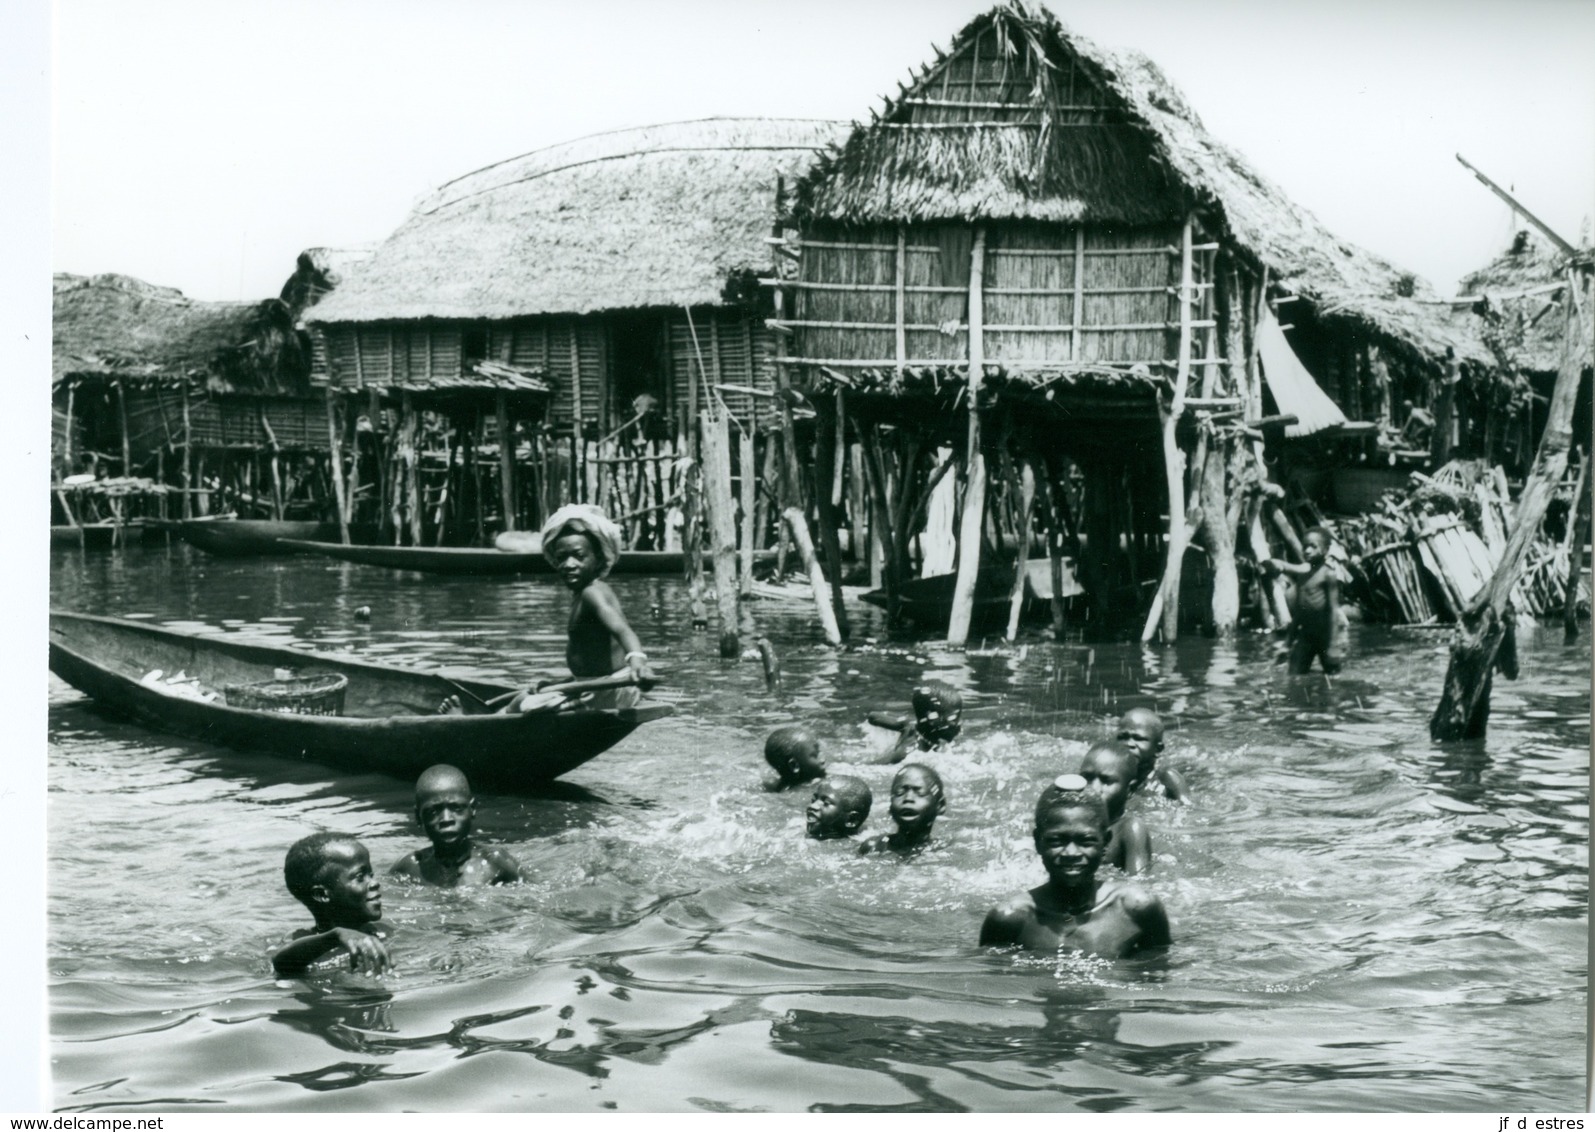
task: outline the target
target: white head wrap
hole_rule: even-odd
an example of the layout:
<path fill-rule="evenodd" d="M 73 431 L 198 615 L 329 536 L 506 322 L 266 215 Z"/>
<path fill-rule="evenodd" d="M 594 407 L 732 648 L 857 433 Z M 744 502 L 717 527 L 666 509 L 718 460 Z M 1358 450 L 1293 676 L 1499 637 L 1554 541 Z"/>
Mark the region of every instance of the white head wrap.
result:
<path fill-rule="evenodd" d="M 593 541 L 603 562 L 599 577 L 606 576 L 619 559 L 622 534 L 618 526 L 597 507 L 589 504 L 570 504 L 555 511 L 542 528 L 542 552 L 549 563 L 554 564 L 554 544 L 562 536 L 574 533 L 588 534 Z"/>

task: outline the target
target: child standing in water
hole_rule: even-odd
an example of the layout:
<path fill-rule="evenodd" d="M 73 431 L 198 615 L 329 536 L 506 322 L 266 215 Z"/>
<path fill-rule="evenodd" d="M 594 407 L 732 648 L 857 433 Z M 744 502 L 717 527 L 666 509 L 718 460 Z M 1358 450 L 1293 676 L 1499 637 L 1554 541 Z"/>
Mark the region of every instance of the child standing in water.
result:
<path fill-rule="evenodd" d="M 1019 945 L 1029 950 L 1055 952 L 1065 948 L 1112 958 L 1127 956 L 1138 950 L 1166 945 L 1172 940 L 1168 918 L 1160 898 L 1131 883 L 1096 879 L 1108 839 L 1106 807 L 1078 775 L 1064 775 L 1042 795 L 1035 814 L 1034 843 L 1049 878 L 1044 884 L 1010 898 L 990 911 L 982 926 L 978 943 L 983 946 Z"/>
<path fill-rule="evenodd" d="M 1149 784 L 1172 801 L 1188 801 L 1191 790 L 1179 770 L 1158 766 L 1158 757 L 1164 746 L 1164 726 L 1156 711 L 1138 706 L 1122 714 L 1116 729 L 1115 740 L 1136 754 L 1137 761 L 1128 792 L 1133 795 Z"/>
<path fill-rule="evenodd" d="M 568 624 L 567 662 L 574 677 L 582 679 L 629 673 L 639 681 L 653 678 L 641 642 L 626 620 L 613 589 L 603 580 L 618 560 L 621 532 L 596 506 L 575 503 L 555 511 L 542 530 L 542 553 L 573 594 Z M 640 695 L 634 686 L 596 693 L 590 707 L 626 707 L 635 705 Z"/>
<path fill-rule="evenodd" d="M 1130 795 L 1130 787 L 1138 762 L 1135 752 L 1117 742 L 1098 742 L 1088 750 L 1081 764 L 1080 775 L 1094 794 L 1102 800 L 1107 810 L 1109 838 L 1102 862 L 1119 867 L 1126 875 L 1135 875 L 1149 870 L 1152 857 L 1149 833 L 1139 816 L 1125 816 L 1125 806 Z"/>
<path fill-rule="evenodd" d="M 477 804 L 465 775 L 455 767 L 439 764 L 424 771 L 416 782 L 415 814 L 432 845 L 410 854 L 393 866 L 391 874 L 447 888 L 516 882 L 522 878 L 519 864 L 507 851 L 497 848 L 477 849 L 472 836 Z"/>
<path fill-rule="evenodd" d="M 941 778 L 935 770 L 922 764 L 915 763 L 903 766 L 894 776 L 891 786 L 889 811 L 896 827 L 893 832 L 868 839 L 859 846 L 859 853 L 864 854 L 890 851 L 905 854 L 916 852 L 929 843 L 934 822 L 945 808 L 945 792 Z"/>
<path fill-rule="evenodd" d="M 302 838 L 289 848 L 284 865 L 284 878 L 290 893 L 312 912 L 315 926 L 295 932 L 291 942 L 272 955 L 273 966 L 278 975 L 301 975 L 334 952 L 346 952 L 350 969 L 380 976 L 390 965 L 390 955 L 380 937 L 389 930 L 381 920 L 382 907 L 380 883 L 374 876 L 367 850 L 357 839 L 325 831 Z"/>
<path fill-rule="evenodd" d="M 1318 658 L 1325 674 L 1336 674 L 1341 668 L 1339 641 L 1342 615 L 1339 600 L 1339 582 L 1326 562 L 1331 540 L 1325 528 L 1315 526 L 1306 532 L 1303 542 L 1304 564 L 1295 564 L 1276 559 L 1266 559 L 1266 566 L 1296 579 L 1289 671 L 1293 674 L 1304 674 L 1310 671 L 1314 657 Z"/>

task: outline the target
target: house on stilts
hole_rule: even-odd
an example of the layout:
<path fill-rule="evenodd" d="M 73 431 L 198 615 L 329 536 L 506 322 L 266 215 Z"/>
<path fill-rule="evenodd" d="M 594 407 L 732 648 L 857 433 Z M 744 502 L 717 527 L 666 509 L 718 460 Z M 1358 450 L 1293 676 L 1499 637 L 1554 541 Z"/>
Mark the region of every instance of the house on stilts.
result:
<path fill-rule="evenodd" d="M 1084 613 L 1098 632 L 1175 638 L 1183 609 L 1223 634 L 1235 628 L 1242 600 L 1238 558 L 1278 555 L 1290 445 L 1335 443 L 1366 450 L 1378 433 L 1347 423 L 1397 421 L 1398 399 L 1491 361 L 1476 335 L 1450 321 L 1421 281 L 1330 233 L 1206 129 L 1152 61 L 1071 35 L 1047 9 L 1014 0 L 977 18 L 796 184 L 782 222 L 773 324 L 784 339 L 776 376 L 811 401 L 832 441 L 814 462 L 819 501 L 842 497 L 832 477 L 860 465 L 887 591 L 902 590 L 913 570 L 911 551 L 937 484 L 957 483 L 957 567 L 948 639 L 965 641 L 981 595 L 1008 586 L 1014 624 L 1028 571 L 1013 568 L 1044 544 L 1055 595 L 1070 564 L 1085 590 Z M 1289 618 L 1278 584 L 1256 587 L 1259 619 Z"/>
<path fill-rule="evenodd" d="M 356 411 L 369 398 L 368 420 L 404 439 L 376 469 L 378 507 L 395 537 L 410 541 L 479 542 L 499 531 L 534 527 L 563 502 L 593 502 L 620 520 L 630 547 L 662 549 L 681 540 L 668 518 L 682 502 L 685 456 L 702 407 L 721 404 L 751 434 L 776 420 L 773 373 L 776 334 L 767 327 L 769 238 L 779 186 L 805 171 L 819 149 L 841 136 L 842 127 L 825 121 L 710 119 L 610 132 L 535 151 L 452 180 L 426 197 L 351 279 L 308 311 L 317 376 Z M 452 485 L 469 500 L 455 529 L 440 530 L 436 502 Z"/>

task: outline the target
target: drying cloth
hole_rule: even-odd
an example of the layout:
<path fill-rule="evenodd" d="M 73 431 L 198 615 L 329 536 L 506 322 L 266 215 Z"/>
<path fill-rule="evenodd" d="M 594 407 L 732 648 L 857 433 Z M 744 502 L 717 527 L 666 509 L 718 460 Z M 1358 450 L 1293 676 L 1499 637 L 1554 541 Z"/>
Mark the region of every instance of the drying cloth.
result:
<path fill-rule="evenodd" d="M 1280 413 L 1295 415 L 1299 422 L 1285 427 L 1286 438 L 1304 437 L 1347 423 L 1347 419 L 1339 407 L 1321 389 L 1294 352 L 1272 312 L 1265 311 L 1257 330 L 1257 346 L 1263 366 L 1263 374 Z"/>

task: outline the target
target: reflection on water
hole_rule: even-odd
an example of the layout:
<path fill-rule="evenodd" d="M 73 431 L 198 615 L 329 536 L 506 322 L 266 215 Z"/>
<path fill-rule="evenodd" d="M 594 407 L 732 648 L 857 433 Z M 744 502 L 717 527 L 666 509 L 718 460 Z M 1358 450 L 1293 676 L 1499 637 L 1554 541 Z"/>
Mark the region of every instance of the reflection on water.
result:
<path fill-rule="evenodd" d="M 713 636 L 685 631 L 683 590 L 674 579 L 618 578 L 615 586 L 679 710 L 536 796 L 480 796 L 479 835 L 516 853 L 529 879 L 509 889 L 448 891 L 384 884 L 398 969 L 384 980 L 274 981 L 265 956 L 307 917 L 281 887 L 283 849 L 312 828 L 358 835 L 383 865 L 418 846 L 409 783 L 169 739 L 101 716 L 71 688 L 51 682 L 50 980 L 56 1105 L 68 1109 L 1013 1110 L 1565 1110 L 1582 1104 L 1588 831 L 1589 649 L 1562 647 L 1559 630 L 1524 634 L 1521 679 L 1497 684 L 1489 739 L 1437 748 L 1425 736 L 1445 659 L 1442 634 L 1362 628 L 1343 677 L 1288 677 L 1264 638 L 1163 648 L 1023 640 L 953 652 L 933 643 L 886 640 L 873 611 L 862 611 L 849 649 L 820 648 L 803 613 L 753 612 L 782 655 L 783 687 L 768 693 L 759 664 L 719 660 Z M 225 562 L 176 546 L 54 558 L 54 603 L 478 677 L 524 679 L 562 665 L 564 595 L 545 581 L 425 577 L 310 559 Z M 1153 836 L 1153 886 L 1171 910 L 1177 941 L 1162 960 L 1131 962 L 980 952 L 973 939 L 990 904 L 1041 879 L 1027 830 L 1033 798 L 1128 706 L 1156 708 L 1170 721 L 1168 760 L 1192 781 L 1196 806 L 1135 801 Z M 816 727 L 833 770 L 863 776 L 878 797 L 867 831 L 885 831 L 889 769 L 869 762 L 881 738 L 862 722 L 872 708 L 906 709 L 910 688 L 930 676 L 964 693 L 966 736 L 929 760 L 947 780 L 949 804 L 931 851 L 913 859 L 862 857 L 802 838 L 803 793 L 764 790 L 763 734 L 796 717 Z"/>

